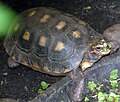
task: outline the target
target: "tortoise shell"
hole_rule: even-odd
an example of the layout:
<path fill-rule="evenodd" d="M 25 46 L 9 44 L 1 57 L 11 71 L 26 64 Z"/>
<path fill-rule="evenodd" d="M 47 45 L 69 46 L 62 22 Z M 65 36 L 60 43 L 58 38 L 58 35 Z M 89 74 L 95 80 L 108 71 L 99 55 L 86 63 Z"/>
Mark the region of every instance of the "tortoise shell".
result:
<path fill-rule="evenodd" d="M 91 43 L 96 41 L 102 36 L 98 34 L 88 25 L 88 24 L 83 21 L 76 18 L 69 14 L 65 13 L 62 12 L 52 8 L 38 7 L 34 8 L 23 11 L 17 18 L 19 17 L 22 19 L 16 19 L 14 23 L 12 24 L 16 26 L 11 26 L 11 27 L 6 38 L 4 42 L 4 46 L 9 56 L 15 61 L 26 66 L 28 66 L 34 69 L 35 70 L 39 71 L 53 75 L 63 75 L 72 70 L 79 67 L 80 64 L 83 58 L 84 53 L 86 52 Z"/>

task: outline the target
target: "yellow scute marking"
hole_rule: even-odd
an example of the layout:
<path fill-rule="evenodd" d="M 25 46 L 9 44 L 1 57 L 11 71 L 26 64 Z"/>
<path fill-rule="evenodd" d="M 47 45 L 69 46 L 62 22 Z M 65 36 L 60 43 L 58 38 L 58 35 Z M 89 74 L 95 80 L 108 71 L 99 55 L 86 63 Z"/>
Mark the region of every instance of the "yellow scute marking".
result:
<path fill-rule="evenodd" d="M 47 14 L 43 16 L 40 20 L 41 23 L 44 23 L 48 21 L 48 20 L 51 16 Z"/>
<path fill-rule="evenodd" d="M 76 30 L 77 31 L 73 31 L 72 36 L 75 38 L 80 38 L 81 33 L 80 32 Z"/>
<path fill-rule="evenodd" d="M 66 73 L 70 71 L 67 67 L 64 71 L 64 73 Z"/>
<path fill-rule="evenodd" d="M 47 66 L 44 66 L 42 69 L 43 71 L 48 72 L 49 70 Z"/>
<path fill-rule="evenodd" d="M 54 72 L 55 74 L 59 74 L 60 72 L 56 70 Z"/>
<path fill-rule="evenodd" d="M 29 65 L 25 60 L 22 60 L 21 63 L 22 64 L 26 66 L 30 66 Z"/>
<path fill-rule="evenodd" d="M 62 51 L 60 50 L 64 49 L 64 43 L 60 41 L 59 40 L 55 48 L 55 51 Z"/>
<path fill-rule="evenodd" d="M 30 33 L 27 31 L 26 31 L 23 36 L 23 39 L 28 41 L 30 38 Z"/>
<path fill-rule="evenodd" d="M 39 70 L 40 66 L 39 68 L 39 65 L 36 63 L 33 64 L 33 69 L 35 70 Z"/>
<path fill-rule="evenodd" d="M 56 27 L 58 29 L 62 29 L 66 26 L 66 22 L 62 21 L 60 21 Z"/>
<path fill-rule="evenodd" d="M 41 46 L 45 46 L 46 41 L 46 37 L 45 36 L 41 36 L 39 40 L 39 45 Z"/>
<path fill-rule="evenodd" d="M 36 10 L 33 11 L 28 14 L 29 17 L 33 16 L 36 12 Z"/>

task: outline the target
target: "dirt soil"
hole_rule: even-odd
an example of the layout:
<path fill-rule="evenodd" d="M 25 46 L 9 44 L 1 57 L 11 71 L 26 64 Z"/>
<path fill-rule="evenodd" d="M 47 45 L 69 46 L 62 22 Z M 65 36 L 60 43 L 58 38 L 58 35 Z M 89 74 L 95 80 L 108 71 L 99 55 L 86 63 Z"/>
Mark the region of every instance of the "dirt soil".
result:
<path fill-rule="evenodd" d="M 26 9 L 33 7 L 39 7 L 43 6 L 48 7 L 53 7 L 59 10 L 72 14 L 78 18 L 79 18 L 85 21 L 91 25 L 95 30 L 101 33 L 103 33 L 104 30 L 110 26 L 117 23 L 120 23 L 120 1 L 118 0 L 58 0 L 22 0 L 24 1 L 18 0 L 3 0 L 4 2 L 19 13 Z M 27 101 L 32 99 L 36 96 L 38 95 L 37 92 L 37 91 L 40 87 L 40 82 L 44 80 L 46 82 L 50 84 L 52 84 L 61 79 L 61 77 L 57 77 L 49 76 L 49 75 L 38 72 L 35 71 L 29 68 L 22 65 L 19 66 L 13 69 L 10 69 L 8 66 L 7 62 L 8 56 L 5 51 L 3 45 L 3 39 L 1 39 L 0 42 L 0 98 L 10 98 L 19 99 L 20 101 L 21 102 L 27 102 Z"/>

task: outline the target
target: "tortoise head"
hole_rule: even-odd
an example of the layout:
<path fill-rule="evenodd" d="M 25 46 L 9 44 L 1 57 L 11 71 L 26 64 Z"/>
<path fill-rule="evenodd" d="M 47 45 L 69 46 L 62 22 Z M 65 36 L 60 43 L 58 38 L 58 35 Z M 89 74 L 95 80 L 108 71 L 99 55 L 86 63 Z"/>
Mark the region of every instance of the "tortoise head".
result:
<path fill-rule="evenodd" d="M 104 39 L 100 39 L 97 43 L 92 44 L 90 48 L 90 52 L 91 54 L 95 54 L 100 57 L 101 55 L 101 57 L 110 53 L 111 51 L 111 47 L 108 42 L 107 44 Z"/>
<path fill-rule="evenodd" d="M 81 65 L 81 67 L 83 71 L 88 68 L 90 67 L 96 62 L 103 56 L 108 55 L 111 51 L 111 47 L 108 42 L 107 44 L 104 39 L 100 39 L 100 40 L 96 42 L 91 44 L 88 51 L 86 52 L 83 58 Z"/>

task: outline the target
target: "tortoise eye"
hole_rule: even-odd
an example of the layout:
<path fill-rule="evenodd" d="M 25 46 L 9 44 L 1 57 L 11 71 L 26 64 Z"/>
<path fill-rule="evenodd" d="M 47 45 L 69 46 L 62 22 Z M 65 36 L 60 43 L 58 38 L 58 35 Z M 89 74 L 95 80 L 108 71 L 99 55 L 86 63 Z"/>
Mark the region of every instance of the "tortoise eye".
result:
<path fill-rule="evenodd" d="M 103 45 L 98 45 L 94 48 L 97 50 L 99 50 L 103 49 Z"/>
<path fill-rule="evenodd" d="M 103 47 L 96 47 L 97 50 L 99 50 Z"/>

